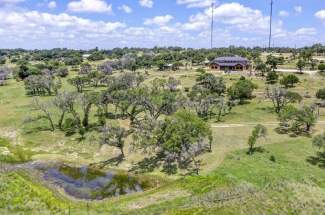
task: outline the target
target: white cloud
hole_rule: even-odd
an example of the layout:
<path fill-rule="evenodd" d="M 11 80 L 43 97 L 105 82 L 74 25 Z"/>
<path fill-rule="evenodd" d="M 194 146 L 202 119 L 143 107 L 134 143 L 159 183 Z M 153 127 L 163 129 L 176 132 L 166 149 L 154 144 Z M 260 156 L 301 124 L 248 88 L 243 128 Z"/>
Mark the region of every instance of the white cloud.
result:
<path fill-rule="evenodd" d="M 158 25 L 162 26 L 165 25 L 171 21 L 174 17 L 170 15 L 167 15 L 163 16 L 157 16 L 153 18 L 147 19 L 145 20 L 144 25 Z"/>
<path fill-rule="evenodd" d="M 126 13 L 132 13 L 133 9 L 132 11 L 132 8 L 124 4 L 117 9 L 124 11 Z"/>
<path fill-rule="evenodd" d="M 283 10 L 279 12 L 279 16 L 282 17 L 287 17 L 291 14 L 287 11 Z"/>
<path fill-rule="evenodd" d="M 314 28 L 301 28 L 297 30 L 294 33 L 294 35 L 299 36 L 312 36 L 317 34 L 317 30 Z"/>
<path fill-rule="evenodd" d="M 139 4 L 143 7 L 152 8 L 154 4 L 153 0 L 139 0 Z"/>
<path fill-rule="evenodd" d="M 107 4 L 105 1 L 101 0 L 81 0 L 79 1 L 73 1 L 68 4 L 68 7 L 69 11 L 78 12 L 86 12 L 105 13 L 111 13 L 112 11 L 112 6 L 111 4 Z"/>
<path fill-rule="evenodd" d="M 315 17 L 319 19 L 325 23 L 325 9 L 323 10 L 321 10 L 315 13 Z"/>
<path fill-rule="evenodd" d="M 200 8 L 209 7 L 213 4 L 211 3 L 216 3 L 216 1 L 214 0 L 177 0 L 176 3 L 180 5 L 185 5 L 189 8 Z"/>
<path fill-rule="evenodd" d="M 301 13 L 303 9 L 302 6 L 298 5 L 294 7 L 294 11 L 298 14 L 300 14 Z"/>
<path fill-rule="evenodd" d="M 251 8 L 243 6 L 242 4 L 236 3 L 226 3 L 219 6 L 214 9 L 215 22 L 223 23 L 227 28 L 234 28 L 244 32 L 256 33 L 260 33 L 264 34 L 267 33 L 269 24 L 269 16 L 264 16 L 260 10 L 255 10 Z M 204 12 L 199 13 L 190 17 L 188 22 L 183 25 L 184 30 L 199 30 L 206 29 L 210 27 L 211 17 L 211 8 L 209 8 L 204 10 Z M 275 28 L 279 28 L 279 23 L 275 23 Z"/>
<path fill-rule="evenodd" d="M 18 3 L 26 1 L 24 0 L 0 0 L 0 4 L 15 4 Z"/>
<path fill-rule="evenodd" d="M 112 22 L 94 21 L 70 15 L 63 13 L 56 15 L 48 13 L 41 13 L 36 11 L 14 12 L 0 11 L 0 29 L 4 29 L 4 33 L 1 35 L 3 40 L 8 38 L 11 40 L 20 39 L 24 39 L 25 42 L 30 40 L 30 39 L 47 41 L 52 40 L 68 39 L 76 36 L 81 38 L 91 35 L 101 35 L 104 37 L 108 36 L 119 29 L 127 27 L 125 24 L 118 22 Z"/>
<path fill-rule="evenodd" d="M 55 1 L 50 1 L 47 6 L 49 7 L 47 8 L 53 9 L 57 7 L 57 5 Z"/>
<path fill-rule="evenodd" d="M 174 22 L 174 17 L 170 15 L 158 16 L 144 20 L 144 25 L 130 26 L 120 22 L 115 22 L 97 21 L 76 16 L 65 13 L 56 14 L 34 11 L 22 10 L 18 8 L 10 8 L 10 11 L 0 7 L 0 40 L 3 47 L 42 48 L 66 47 L 79 49 L 92 48 L 96 46 L 104 48 L 125 47 L 123 46 L 134 47 L 173 46 L 193 47 L 196 48 L 205 47 L 209 47 L 211 15 L 211 8 L 202 8 L 200 12 L 189 17 L 188 21 L 184 23 L 178 23 Z M 252 46 L 264 46 L 267 42 L 267 38 L 269 22 L 268 14 L 263 14 L 260 10 L 256 10 L 238 3 L 229 3 L 215 7 L 215 38 L 214 42 L 216 47 L 233 45 Z M 294 31 L 286 31 L 282 26 L 282 22 L 275 19 L 273 33 L 273 38 L 276 45 L 291 46 L 295 44 L 302 46 L 324 41 L 322 34 L 323 30 L 307 27 L 301 28 Z M 325 21 L 325 10 L 315 13 L 315 17 Z M 44 2 L 45 7 L 50 0 Z M 120 10 L 124 10 L 121 5 Z"/>

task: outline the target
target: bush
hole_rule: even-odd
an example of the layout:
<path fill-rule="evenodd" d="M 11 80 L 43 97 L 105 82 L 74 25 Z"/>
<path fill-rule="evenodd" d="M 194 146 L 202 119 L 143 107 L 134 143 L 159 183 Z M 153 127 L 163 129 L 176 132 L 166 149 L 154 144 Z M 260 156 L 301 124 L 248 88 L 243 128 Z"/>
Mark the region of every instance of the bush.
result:
<path fill-rule="evenodd" d="M 56 75 L 63 78 L 68 76 L 69 74 L 69 72 L 68 68 L 64 67 L 61 67 L 59 68 L 55 71 Z"/>
<path fill-rule="evenodd" d="M 280 82 L 280 84 L 286 87 L 287 88 L 295 87 L 293 86 L 298 83 L 299 83 L 299 78 L 296 76 L 292 74 L 291 74 L 289 75 L 288 75 L 284 77 L 283 78 Z"/>
<path fill-rule="evenodd" d="M 6 64 L 6 58 L 3 56 L 1 56 L 0 59 L 0 64 L 2 65 Z"/>
<path fill-rule="evenodd" d="M 277 83 L 277 82 L 279 78 L 278 74 L 274 71 L 269 72 L 267 73 L 266 82 L 269 84 L 273 84 Z"/>
<path fill-rule="evenodd" d="M 322 64 L 319 64 L 318 68 L 319 72 L 322 76 L 325 76 L 325 64 L 324 63 L 320 63 Z"/>
<path fill-rule="evenodd" d="M 318 99 L 325 100 L 325 88 L 318 90 L 318 93 L 317 91 L 316 96 Z"/>
<path fill-rule="evenodd" d="M 232 85 L 228 90 L 228 95 L 230 96 L 231 100 L 240 100 L 240 104 L 244 102 L 244 100 L 250 99 L 254 96 L 252 95 L 255 88 L 256 90 L 257 88 L 257 86 L 251 81 L 244 78 L 246 77 L 241 77 L 239 81 Z"/>
<path fill-rule="evenodd" d="M 100 52 L 95 52 L 91 54 L 88 58 L 88 60 L 93 61 L 97 61 L 106 59 L 105 58 L 105 56 Z"/>
<path fill-rule="evenodd" d="M 197 74 L 198 73 L 202 73 L 202 74 L 206 72 L 205 69 L 201 68 L 200 68 L 196 69 Z"/>

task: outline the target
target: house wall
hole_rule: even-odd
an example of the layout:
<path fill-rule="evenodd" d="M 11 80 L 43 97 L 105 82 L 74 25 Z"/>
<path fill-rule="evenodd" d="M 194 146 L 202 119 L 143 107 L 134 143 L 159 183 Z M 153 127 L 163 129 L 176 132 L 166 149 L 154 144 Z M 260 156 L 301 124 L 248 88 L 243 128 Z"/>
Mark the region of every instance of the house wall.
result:
<path fill-rule="evenodd" d="M 226 70 L 240 71 L 249 70 L 250 68 L 250 66 L 249 65 L 245 66 L 240 65 L 232 66 L 219 66 L 219 65 L 215 63 L 211 63 L 213 64 L 210 64 L 210 69 L 221 70 L 225 71 Z"/>

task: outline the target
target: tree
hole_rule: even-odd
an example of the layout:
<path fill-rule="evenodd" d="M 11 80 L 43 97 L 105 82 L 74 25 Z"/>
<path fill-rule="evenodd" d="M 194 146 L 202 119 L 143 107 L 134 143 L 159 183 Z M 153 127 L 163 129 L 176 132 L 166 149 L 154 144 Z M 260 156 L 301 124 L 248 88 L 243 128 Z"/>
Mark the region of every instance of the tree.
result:
<path fill-rule="evenodd" d="M 268 66 L 269 64 L 273 72 L 277 69 L 278 64 L 280 63 L 278 58 L 272 55 L 269 55 L 268 54 L 266 63 Z"/>
<path fill-rule="evenodd" d="M 253 97 L 253 93 L 254 89 L 257 89 L 257 85 L 255 85 L 252 81 L 248 80 L 244 77 L 241 77 L 239 81 L 232 85 L 228 90 L 228 95 L 230 96 L 231 100 L 240 100 L 241 105 L 245 100 L 250 99 Z"/>
<path fill-rule="evenodd" d="M 192 89 L 188 96 L 189 96 L 191 102 L 191 106 L 194 107 L 195 110 L 199 117 L 203 118 L 207 118 L 212 113 L 212 109 L 213 109 L 216 97 L 212 94 L 211 94 L 209 90 L 199 85 L 195 85 Z"/>
<path fill-rule="evenodd" d="M 303 106 L 302 108 L 298 109 L 290 105 L 290 106 L 285 107 L 280 113 L 280 127 L 282 131 L 288 132 L 292 132 L 297 135 L 301 134 L 302 133 L 310 133 L 312 127 L 316 124 L 317 118 L 316 108 L 311 106 Z"/>
<path fill-rule="evenodd" d="M 317 121 L 317 117 L 316 108 L 311 106 L 303 106 L 297 113 L 296 125 L 294 126 L 300 126 L 297 128 L 299 132 L 299 130 L 301 130 L 306 131 L 304 132 L 309 133 L 310 132 L 312 127 L 314 127 Z M 301 126 L 304 128 L 299 128 Z"/>
<path fill-rule="evenodd" d="M 297 93 L 288 91 L 287 90 L 282 88 L 279 86 L 270 86 L 266 88 L 266 94 L 269 99 L 271 99 L 272 103 L 273 103 L 274 109 L 277 114 L 279 114 L 283 108 L 285 108 L 288 104 L 302 101 L 302 97 Z"/>
<path fill-rule="evenodd" d="M 69 83 L 75 87 L 77 91 L 77 92 L 82 93 L 84 88 L 85 88 L 85 87 L 89 82 L 89 81 L 88 77 L 80 76 L 75 77 L 70 79 L 68 79 L 68 83 Z"/>
<path fill-rule="evenodd" d="M 316 94 L 316 98 L 323 100 L 325 100 L 325 88 L 321 88 L 323 89 L 319 89 Z"/>
<path fill-rule="evenodd" d="M 103 63 L 98 66 L 98 70 L 105 75 L 112 75 L 113 73 L 112 63 L 108 61 L 107 61 Z"/>
<path fill-rule="evenodd" d="M 4 56 L 0 56 L 0 65 L 2 65 L 6 64 L 6 57 Z"/>
<path fill-rule="evenodd" d="M 278 72 L 273 71 L 269 71 L 267 74 L 266 81 L 267 84 L 276 84 L 278 82 L 279 76 L 277 73 Z"/>
<path fill-rule="evenodd" d="M 93 87 L 97 87 L 102 83 L 103 83 L 105 79 L 105 75 L 104 74 L 97 71 L 94 71 L 90 72 L 87 76 L 88 80 L 89 78 L 89 82 Z"/>
<path fill-rule="evenodd" d="M 167 88 L 171 91 L 177 91 L 178 87 L 180 86 L 181 82 L 173 77 L 169 77 L 165 85 L 166 85 Z"/>
<path fill-rule="evenodd" d="M 311 70 L 315 70 L 317 65 L 317 63 L 318 61 L 314 59 L 313 58 L 310 62 L 310 64 Z"/>
<path fill-rule="evenodd" d="M 288 75 L 284 77 L 283 78 L 280 82 L 281 85 L 285 86 L 285 88 L 290 88 L 295 87 L 293 86 L 297 83 L 299 83 L 299 78 L 296 76 L 292 74 Z"/>
<path fill-rule="evenodd" d="M 196 157 L 211 150 L 211 144 L 213 139 L 211 131 L 207 123 L 206 123 L 194 114 L 187 110 L 181 110 L 171 116 L 167 117 L 162 121 L 152 124 L 148 124 L 151 126 L 144 126 L 151 128 L 149 133 L 142 130 L 142 133 L 134 132 L 141 135 L 136 138 L 139 147 L 149 153 L 151 152 L 155 152 L 154 157 L 158 160 L 157 165 L 162 165 L 163 171 L 169 174 L 175 174 L 178 169 L 182 169 L 199 174 L 200 162 Z"/>
<path fill-rule="evenodd" d="M 319 72 L 322 76 L 325 76 L 325 64 L 324 63 L 320 63 L 322 64 L 319 64 L 318 68 Z"/>
<path fill-rule="evenodd" d="M 129 132 L 125 129 L 121 127 L 117 126 L 113 126 L 109 125 L 110 126 L 104 126 L 101 130 L 102 135 L 101 135 L 100 139 L 100 143 L 103 145 L 107 145 L 111 146 L 116 147 L 120 150 L 122 158 L 125 158 L 124 148 L 125 144 L 125 139 L 129 136 Z"/>
<path fill-rule="evenodd" d="M 262 62 L 258 62 L 258 63 L 255 68 L 256 71 L 259 71 L 261 76 L 264 77 L 266 73 L 267 74 L 269 71 L 269 69 L 266 64 Z"/>
<path fill-rule="evenodd" d="M 166 115 L 170 115 L 177 111 L 178 109 L 182 104 L 183 98 L 179 91 L 171 91 L 167 89 L 164 89 L 158 88 L 154 85 L 153 87 L 147 88 L 141 92 L 144 94 L 140 97 L 140 101 L 145 110 L 147 111 L 152 118 L 157 119 L 163 114 Z"/>
<path fill-rule="evenodd" d="M 318 135 L 314 137 L 312 142 L 314 147 L 317 147 L 320 151 L 321 155 L 322 153 L 324 157 L 325 155 L 325 132 L 323 133 Z"/>
<path fill-rule="evenodd" d="M 55 127 L 53 119 L 53 115 L 50 111 L 50 103 L 43 103 L 37 98 L 33 98 L 33 103 L 32 103 L 34 108 L 39 111 L 43 113 L 43 114 L 38 116 L 34 119 L 31 121 L 34 121 L 42 119 L 46 119 L 49 123 L 52 132 L 56 131 L 55 130 Z"/>
<path fill-rule="evenodd" d="M 82 63 L 84 64 L 81 64 L 80 68 L 79 75 L 87 75 L 92 71 L 92 67 L 91 64 L 87 63 Z"/>
<path fill-rule="evenodd" d="M 306 62 L 305 61 L 300 59 L 297 63 L 296 65 L 300 73 L 302 73 L 303 70 L 306 66 Z"/>
<path fill-rule="evenodd" d="M 60 112 L 59 117 L 58 125 L 59 129 L 63 129 L 63 127 L 62 127 L 66 113 L 68 113 L 74 105 L 75 101 L 77 97 L 76 93 L 74 93 L 63 91 L 65 92 L 59 93 L 57 95 L 53 101 L 53 105 L 58 108 Z M 74 109 L 73 107 L 72 109 Z"/>
<path fill-rule="evenodd" d="M 221 77 L 217 77 L 210 73 L 204 73 L 198 77 L 196 81 L 197 81 L 197 85 L 199 85 L 206 89 L 211 93 L 214 93 L 220 96 L 221 95 L 226 92 L 226 85 L 223 78 Z"/>
<path fill-rule="evenodd" d="M 262 125 L 259 124 L 255 126 L 253 131 L 252 132 L 252 133 L 248 140 L 249 149 L 248 153 L 251 155 L 253 154 L 255 150 L 255 146 L 258 139 L 267 135 L 267 128 Z"/>
<path fill-rule="evenodd" d="M 43 75 L 31 75 L 24 79 L 24 83 L 26 92 L 29 95 L 34 95 L 32 96 L 41 95 L 47 95 L 51 96 L 54 91 L 55 95 L 61 87 L 61 82 L 60 80 L 56 80 L 53 76 Z"/>
<path fill-rule="evenodd" d="M 32 75 L 40 75 L 41 73 L 40 69 L 37 68 L 30 65 L 28 62 L 24 61 L 18 64 L 18 70 L 16 72 L 16 77 L 22 80 L 23 80 L 29 76 Z"/>
<path fill-rule="evenodd" d="M 98 51 L 96 51 L 92 53 L 91 54 L 88 58 L 88 60 L 93 61 L 95 61 L 104 60 L 105 58 L 104 54 Z"/>
<path fill-rule="evenodd" d="M 96 104 L 98 100 L 99 94 L 96 92 L 91 92 L 89 93 L 85 93 L 81 95 L 81 104 L 83 112 L 83 117 L 82 124 L 84 128 L 88 129 L 89 125 L 89 117 L 91 110 L 92 105 Z"/>
<path fill-rule="evenodd" d="M 5 84 L 5 82 L 8 78 L 10 71 L 10 69 L 6 67 L 0 67 L 0 86 Z"/>
<path fill-rule="evenodd" d="M 69 71 L 67 67 L 59 67 L 59 68 L 55 70 L 55 74 L 60 77 L 64 78 L 68 76 L 69 75 Z"/>

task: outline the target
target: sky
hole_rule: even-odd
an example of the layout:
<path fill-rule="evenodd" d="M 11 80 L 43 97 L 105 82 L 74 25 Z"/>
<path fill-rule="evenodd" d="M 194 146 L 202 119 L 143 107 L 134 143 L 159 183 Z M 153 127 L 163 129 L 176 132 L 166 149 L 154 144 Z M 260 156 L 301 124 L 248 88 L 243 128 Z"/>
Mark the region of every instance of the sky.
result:
<path fill-rule="evenodd" d="M 210 43 L 212 10 L 211 6 L 214 2 L 214 20 L 213 47 L 227 47 L 231 45 L 251 47 L 256 46 L 265 47 L 268 43 L 270 0 L 37 0 L 0 0 L 0 48 L 50 49 L 57 48 L 90 49 L 96 47 L 103 49 L 109 49 L 117 47 L 139 47 L 150 48 L 156 46 L 175 46 L 195 48 L 210 48 Z M 274 8 L 272 46 L 300 47 L 320 43 L 325 43 L 325 0 L 274 0 Z"/>

